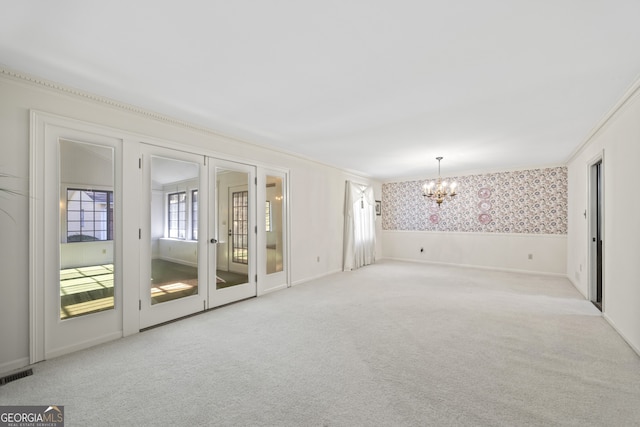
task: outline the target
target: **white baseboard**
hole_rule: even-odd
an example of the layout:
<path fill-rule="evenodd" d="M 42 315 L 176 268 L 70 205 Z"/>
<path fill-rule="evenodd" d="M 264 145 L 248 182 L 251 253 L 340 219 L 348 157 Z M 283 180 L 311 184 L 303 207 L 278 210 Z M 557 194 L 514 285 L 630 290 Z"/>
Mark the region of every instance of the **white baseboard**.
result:
<path fill-rule="evenodd" d="M 29 366 L 29 357 L 24 357 L 18 359 L 0 364 L 0 375 L 3 376 L 11 373 L 22 368 Z"/>
<path fill-rule="evenodd" d="M 158 259 L 183 265 L 193 267 L 198 267 L 197 263 L 190 262 L 183 259 L 167 257 L 165 256 L 159 256 Z"/>
<path fill-rule="evenodd" d="M 334 274 L 342 272 L 343 271 L 341 269 L 333 270 L 333 271 L 326 272 L 319 275 L 299 280 L 292 283 L 292 286 L 294 286 L 305 283 L 325 277 Z"/>
<path fill-rule="evenodd" d="M 557 273 L 543 272 L 531 270 L 512 269 L 508 268 L 500 267 L 465 264 L 441 262 L 433 261 L 410 259 L 385 257 L 381 259 L 388 260 L 406 262 L 426 264 L 444 266 L 476 269 L 507 272 L 534 275 L 540 275 L 554 277 L 567 277 L 566 273 Z"/>
<path fill-rule="evenodd" d="M 259 294 L 257 295 L 259 296 L 274 292 L 288 288 L 286 283 L 281 285 L 280 285 L 270 288 L 261 290 Z"/>
<path fill-rule="evenodd" d="M 616 325 L 610 317 L 605 313 L 602 314 L 604 318 L 612 327 L 623 339 L 636 353 L 639 357 L 640 355 L 640 348 L 639 348 L 630 341 L 625 335 Z"/>
<path fill-rule="evenodd" d="M 55 349 L 47 351 L 45 355 L 45 359 L 49 359 L 61 356 L 67 354 L 82 350 L 88 348 L 111 341 L 112 341 L 123 337 L 122 331 L 117 331 L 119 332 L 112 333 L 99 337 L 88 340 L 68 346 Z"/>
<path fill-rule="evenodd" d="M 566 276 L 567 278 L 578 292 L 587 300 L 589 300 L 589 296 L 583 293 L 579 286 L 575 281 L 576 280 L 572 279 L 568 274 Z"/>

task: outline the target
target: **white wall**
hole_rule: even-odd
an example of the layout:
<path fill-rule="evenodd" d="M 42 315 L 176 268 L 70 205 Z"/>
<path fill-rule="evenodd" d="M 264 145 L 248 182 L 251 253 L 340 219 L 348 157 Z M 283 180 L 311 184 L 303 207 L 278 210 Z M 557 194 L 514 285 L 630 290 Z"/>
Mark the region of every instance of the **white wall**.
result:
<path fill-rule="evenodd" d="M 197 241 L 176 239 L 161 238 L 158 242 L 159 251 L 158 254 L 158 258 L 168 261 L 195 267 L 199 266 L 198 265 L 197 249 L 198 245 Z"/>
<path fill-rule="evenodd" d="M 436 263 L 534 273 L 564 275 L 566 267 L 566 236 L 558 235 L 450 232 L 416 231 L 390 231 L 384 230 L 382 234 L 383 252 L 386 258 L 432 263 Z"/>
<path fill-rule="evenodd" d="M 93 242 L 86 242 L 64 243 L 60 245 L 60 261 L 61 269 L 67 268 L 89 266 L 113 263 L 114 257 L 114 248 L 113 241 L 97 241 Z"/>
<path fill-rule="evenodd" d="M 605 317 L 640 355 L 640 223 L 639 219 L 640 205 L 637 195 L 637 190 L 640 176 L 640 101 L 640 80 L 628 94 L 634 94 L 623 99 L 615 111 L 605 123 L 573 157 L 569 163 L 569 220 L 567 274 L 569 278 L 585 297 L 589 297 L 589 239 L 589 218 L 583 215 L 588 209 L 588 167 L 596 157 L 603 155 L 604 217 L 603 246 L 604 250 L 603 311 Z"/>
<path fill-rule="evenodd" d="M 324 165 L 269 149 L 223 137 L 202 129 L 159 118 L 140 110 L 119 107 L 68 89 L 34 83 L 26 79 L 10 76 L 0 68 L 0 172 L 18 177 L 0 181 L 0 185 L 21 192 L 23 196 L 0 197 L 0 208 L 6 210 L 11 217 L 0 212 L 0 272 L 0 373 L 24 366 L 28 363 L 29 347 L 29 137 L 29 110 L 34 109 L 133 133 L 193 147 L 195 152 L 201 151 L 231 160 L 241 159 L 265 166 L 286 168 L 290 170 L 291 282 L 296 284 L 342 269 L 342 234 L 345 179 L 355 179 L 366 184 L 370 180 Z M 376 190 L 376 198 L 380 198 L 381 187 L 379 183 L 372 182 Z M 138 161 L 127 157 L 125 161 Z M 378 242 L 378 254 L 382 250 Z M 125 185 L 136 185 L 128 181 Z"/>

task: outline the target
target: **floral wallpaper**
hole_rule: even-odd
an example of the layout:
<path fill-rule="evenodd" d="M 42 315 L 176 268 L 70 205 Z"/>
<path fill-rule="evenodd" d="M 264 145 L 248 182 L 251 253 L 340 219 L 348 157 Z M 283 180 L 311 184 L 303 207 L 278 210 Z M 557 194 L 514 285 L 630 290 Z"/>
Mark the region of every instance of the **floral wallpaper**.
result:
<path fill-rule="evenodd" d="M 397 182 L 382 184 L 382 226 L 384 230 L 404 230 L 515 233 L 566 234 L 568 209 L 567 194 L 567 167 L 527 170 L 456 177 L 445 177 L 449 181 L 456 181 L 458 185 L 458 194 L 453 199 L 444 201 L 440 207 L 433 201 L 422 195 L 422 188 L 424 184 L 435 180 Z"/>

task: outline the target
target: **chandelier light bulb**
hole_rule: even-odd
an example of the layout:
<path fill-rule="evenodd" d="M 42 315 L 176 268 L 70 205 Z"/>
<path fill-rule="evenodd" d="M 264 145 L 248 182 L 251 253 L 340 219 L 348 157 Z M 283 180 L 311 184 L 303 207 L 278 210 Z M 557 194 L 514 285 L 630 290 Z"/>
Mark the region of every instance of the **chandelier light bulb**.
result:
<path fill-rule="evenodd" d="M 423 186 L 423 196 L 428 197 L 436 201 L 439 207 L 445 199 L 454 197 L 457 193 L 456 186 L 457 188 L 457 183 L 453 181 L 450 185 L 447 181 L 443 181 L 440 174 L 440 163 L 443 157 L 436 157 L 436 160 L 438 160 L 438 176 L 437 183 L 431 182 Z"/>

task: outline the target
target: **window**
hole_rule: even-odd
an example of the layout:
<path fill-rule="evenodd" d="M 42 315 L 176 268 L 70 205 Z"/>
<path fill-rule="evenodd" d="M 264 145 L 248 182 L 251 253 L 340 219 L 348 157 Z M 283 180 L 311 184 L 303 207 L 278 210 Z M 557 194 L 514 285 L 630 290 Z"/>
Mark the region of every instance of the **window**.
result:
<path fill-rule="evenodd" d="M 192 190 L 191 195 L 191 240 L 198 240 L 198 189 Z"/>
<path fill-rule="evenodd" d="M 232 220 L 233 224 L 232 245 L 232 263 L 248 264 L 248 191 L 232 192 Z"/>
<path fill-rule="evenodd" d="M 105 241 L 113 240 L 113 191 L 101 191 L 85 189 L 75 189 L 69 188 L 67 191 L 67 242 Z"/>
<path fill-rule="evenodd" d="M 186 239 L 186 192 L 179 192 L 175 193 L 168 194 L 168 238 Z"/>

